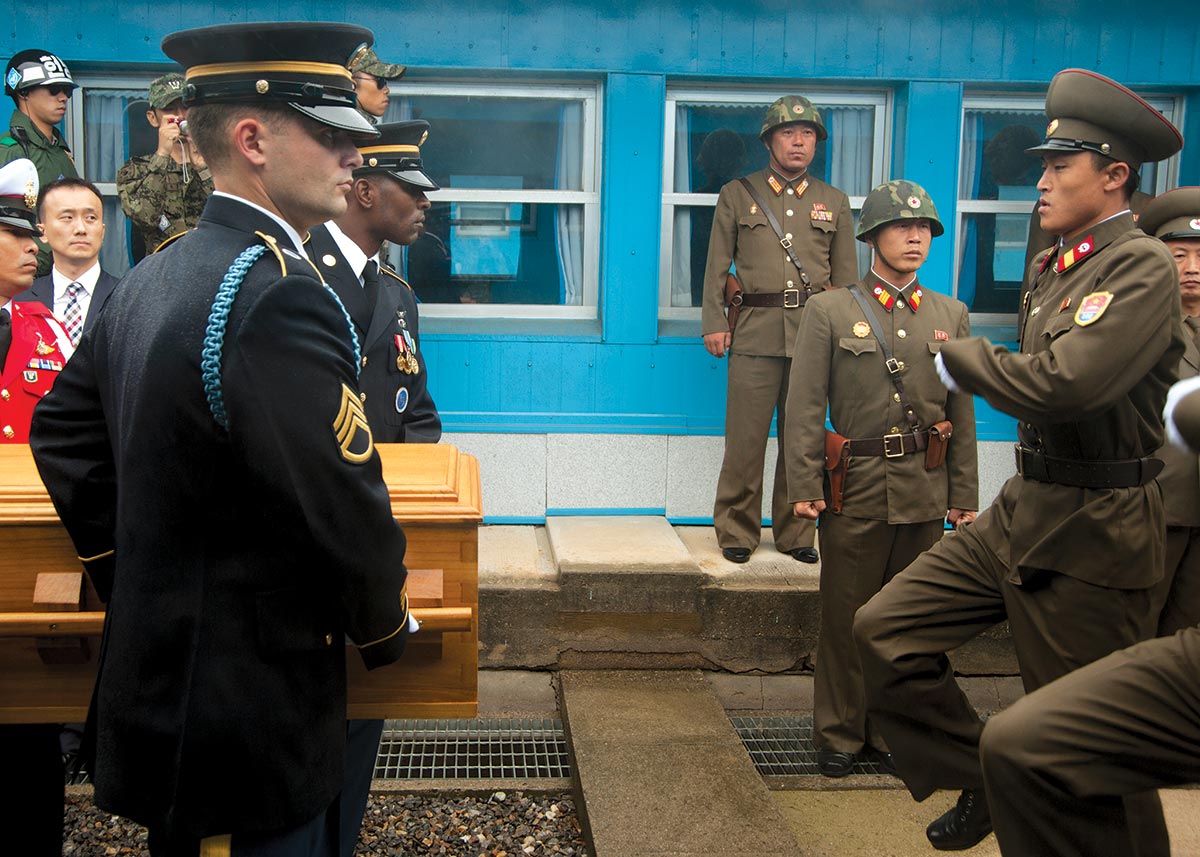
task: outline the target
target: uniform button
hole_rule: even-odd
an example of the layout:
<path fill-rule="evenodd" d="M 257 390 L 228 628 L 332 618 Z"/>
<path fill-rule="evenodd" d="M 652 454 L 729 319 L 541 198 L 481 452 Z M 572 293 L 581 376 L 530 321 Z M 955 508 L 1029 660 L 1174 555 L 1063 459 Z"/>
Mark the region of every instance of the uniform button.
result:
<path fill-rule="evenodd" d="M 793 189 L 789 187 L 786 191 L 788 195 L 794 195 L 794 191 Z"/>
<path fill-rule="evenodd" d="M 900 396 L 898 392 L 894 393 L 893 393 L 892 397 L 895 402 L 899 402 L 900 400 Z"/>
<path fill-rule="evenodd" d="M 366 367 L 368 363 L 368 357 L 364 355 L 361 359 L 361 363 L 362 367 Z"/>
<path fill-rule="evenodd" d="M 11 397 L 10 392 L 7 389 L 0 391 L 0 400 L 9 401 Z"/>
<path fill-rule="evenodd" d="M 793 288 L 794 286 L 794 282 L 793 280 L 790 280 L 786 281 L 786 287 L 789 288 Z"/>
<path fill-rule="evenodd" d="M 11 439 L 15 436 L 15 432 L 11 426 L 7 425 L 3 427 L 2 432 L 5 438 Z"/>
<path fill-rule="evenodd" d="M 360 399 L 363 404 L 367 401 L 367 395 L 365 392 L 361 392 L 360 395 Z"/>
<path fill-rule="evenodd" d="M 907 336 L 906 330 L 904 329 L 899 329 L 897 332 L 898 337 L 903 338 Z"/>
<path fill-rule="evenodd" d="M 889 433 L 894 434 L 900 433 L 899 432 L 899 428 L 895 426 L 893 426 L 889 429 Z"/>
<path fill-rule="evenodd" d="M 327 646 L 331 646 L 333 642 L 333 636 L 331 633 L 327 633 L 325 637 L 325 643 Z"/>
<path fill-rule="evenodd" d="M 793 238 L 793 234 L 789 232 L 785 234 L 785 238 L 790 240 Z"/>
<path fill-rule="evenodd" d="M 787 209 L 786 211 L 786 215 L 790 217 L 794 215 L 794 211 L 791 209 Z"/>

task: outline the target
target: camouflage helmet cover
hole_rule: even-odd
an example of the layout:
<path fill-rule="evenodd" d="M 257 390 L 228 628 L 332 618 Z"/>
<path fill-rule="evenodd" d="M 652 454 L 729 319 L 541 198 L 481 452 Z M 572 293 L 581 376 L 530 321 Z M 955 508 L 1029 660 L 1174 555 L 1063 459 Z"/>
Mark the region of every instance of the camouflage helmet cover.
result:
<path fill-rule="evenodd" d="M 770 132 L 783 125 L 799 122 L 806 122 L 815 126 L 818 141 L 827 140 L 828 134 L 821 117 L 820 111 L 804 96 L 791 95 L 778 98 L 766 111 L 760 133 L 760 139 L 765 140 Z"/>
<path fill-rule="evenodd" d="M 932 200 L 924 188 L 914 182 L 903 180 L 893 180 L 877 186 L 867 196 L 862 207 L 856 237 L 864 242 L 878 227 L 904 219 L 929 219 L 932 237 L 937 237 L 945 233 Z"/>

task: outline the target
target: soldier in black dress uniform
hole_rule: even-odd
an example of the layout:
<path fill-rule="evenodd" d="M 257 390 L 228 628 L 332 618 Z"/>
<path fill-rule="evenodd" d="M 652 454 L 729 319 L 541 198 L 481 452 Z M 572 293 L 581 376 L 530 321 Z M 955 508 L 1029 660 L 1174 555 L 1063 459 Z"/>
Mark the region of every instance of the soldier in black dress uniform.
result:
<path fill-rule="evenodd" d="M 353 171 L 362 161 L 354 140 L 377 135 L 357 111 L 347 60 L 371 32 L 345 23 L 229 24 L 166 36 L 162 50 L 186 68 L 190 134 L 212 169 L 216 188 L 198 227 L 132 271 L 35 415 L 31 444 L 46 486 L 108 610 L 91 716 L 96 804 L 149 827 L 152 855 L 336 855 L 346 733 L 345 644 L 349 637 L 370 669 L 398 659 L 409 631 L 403 533 L 395 522 L 360 396 L 358 344 L 345 309 L 301 252 L 301 233 L 344 211 Z"/>

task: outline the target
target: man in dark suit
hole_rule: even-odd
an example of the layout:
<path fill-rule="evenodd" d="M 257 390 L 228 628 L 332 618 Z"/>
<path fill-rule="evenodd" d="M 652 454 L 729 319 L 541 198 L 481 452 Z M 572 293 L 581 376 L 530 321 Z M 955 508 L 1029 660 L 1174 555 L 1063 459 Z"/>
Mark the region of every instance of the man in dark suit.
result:
<path fill-rule="evenodd" d="M 96 751 L 92 768 L 96 805 L 148 827 L 151 855 L 326 856 L 336 855 L 346 736 L 345 640 L 352 640 L 368 669 L 391 663 L 402 654 L 409 630 L 403 532 L 394 520 L 374 441 L 360 402 L 358 348 L 342 306 L 303 255 L 300 234 L 344 211 L 354 169 L 363 163 L 354 141 L 378 134 L 357 111 L 347 62 L 356 47 L 373 39 L 369 30 L 344 23 L 229 24 L 174 33 L 163 39 L 163 52 L 186 68 L 190 133 L 212 170 L 216 187 L 198 227 L 130 271 L 36 413 L 30 441 L 42 478 L 108 610 L 89 723 Z"/>
<path fill-rule="evenodd" d="M 36 279 L 30 289 L 18 296 L 18 300 L 39 302 L 47 306 L 64 325 L 73 345 L 77 345 L 81 335 L 93 326 L 96 317 L 119 280 L 100 269 L 99 257 L 105 233 L 102 197 L 92 182 L 77 178 L 63 178 L 50 183 L 42 188 L 38 204 L 38 216 L 45 239 L 52 251 L 53 265 L 50 274 Z"/>
<path fill-rule="evenodd" d="M 424 192 L 439 187 L 421 168 L 420 146 L 428 135 L 428 122 L 418 120 L 379 125 L 380 138 L 359 144 L 365 163 L 355 171 L 346 213 L 311 230 L 304 247 L 326 281 L 338 295 L 354 323 L 362 355 L 359 382 L 368 421 L 376 442 L 436 443 L 441 437 L 441 420 L 427 388 L 426 367 L 419 348 L 417 300 L 408 284 L 388 267 L 380 264 L 379 254 L 384 241 L 408 247 L 424 232 L 424 214 L 431 205 Z M 358 821 L 363 817 L 383 726 L 383 720 L 353 720 L 348 727 L 346 782 L 342 794 L 342 818 Z M 357 840 L 357 825 L 347 824 L 342 827 L 341 857 L 351 857 Z"/>

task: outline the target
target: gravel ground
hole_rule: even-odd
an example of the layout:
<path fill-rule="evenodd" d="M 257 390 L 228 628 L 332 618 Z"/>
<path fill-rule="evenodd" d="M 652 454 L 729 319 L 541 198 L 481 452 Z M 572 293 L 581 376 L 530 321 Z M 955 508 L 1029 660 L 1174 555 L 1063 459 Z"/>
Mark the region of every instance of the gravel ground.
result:
<path fill-rule="evenodd" d="M 523 857 L 529 855 L 563 855 L 567 857 L 588 857 L 573 801 L 567 796 L 526 795 L 520 792 L 495 792 L 488 796 L 410 796 L 383 794 L 371 795 L 356 853 L 360 857 L 418 857 L 422 855 L 449 855 L 453 857 Z M 86 794 L 67 795 L 63 857 L 144 857 L 148 854 L 145 828 L 97 809 Z"/>

